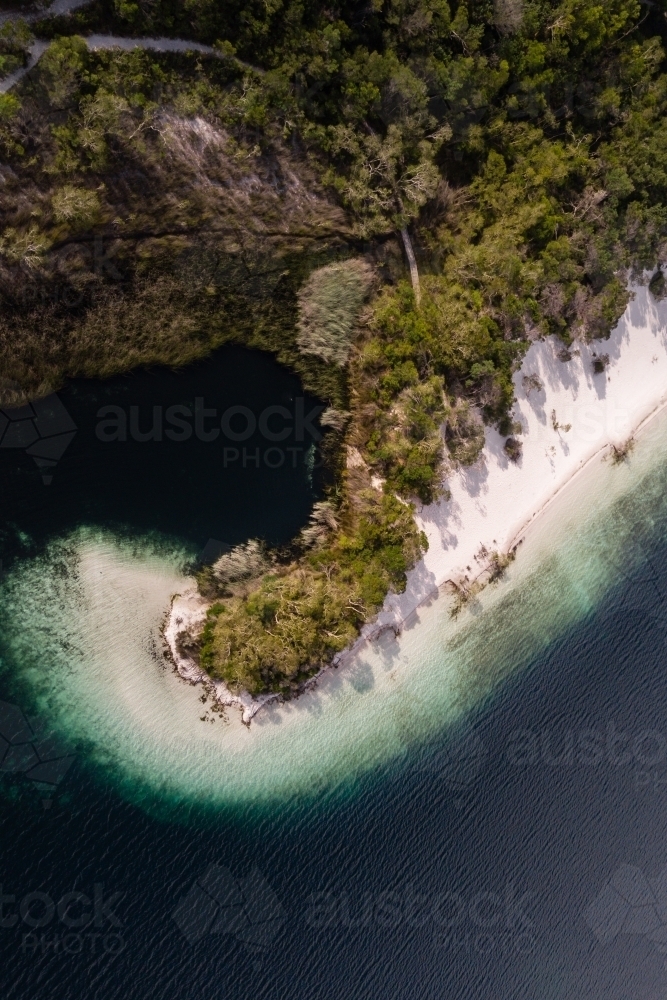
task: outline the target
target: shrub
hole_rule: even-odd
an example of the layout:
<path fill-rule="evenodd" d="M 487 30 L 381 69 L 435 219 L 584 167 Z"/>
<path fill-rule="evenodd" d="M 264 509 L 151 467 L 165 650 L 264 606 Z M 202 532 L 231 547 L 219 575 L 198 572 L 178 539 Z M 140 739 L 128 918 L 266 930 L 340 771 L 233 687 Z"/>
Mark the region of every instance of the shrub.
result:
<path fill-rule="evenodd" d="M 80 230 L 90 228 L 99 218 L 101 210 L 99 198 L 96 191 L 67 184 L 52 195 L 52 209 L 57 222 L 66 224 L 70 227 Z"/>
<path fill-rule="evenodd" d="M 320 426 L 327 427 L 338 433 L 343 432 L 351 416 L 349 412 L 338 410 L 332 407 L 327 407 L 320 416 Z"/>
<path fill-rule="evenodd" d="M 613 444 L 611 445 L 612 457 L 612 461 L 614 465 L 622 463 L 627 460 L 634 448 L 634 438 L 631 437 L 620 445 Z"/>
<path fill-rule="evenodd" d="M 0 254 L 12 263 L 19 263 L 24 265 L 29 269 L 37 268 L 49 246 L 50 242 L 39 230 L 36 225 L 32 225 L 28 231 L 21 233 L 10 227 L 5 230 L 0 240 Z"/>
<path fill-rule="evenodd" d="M 649 289 L 654 298 L 658 301 L 660 301 L 667 297 L 667 283 L 663 272 L 660 268 L 649 282 Z"/>
<path fill-rule="evenodd" d="M 520 461 L 522 454 L 522 443 L 514 437 L 510 437 L 505 441 L 504 448 L 505 453 L 510 461 L 516 464 Z"/>
<path fill-rule="evenodd" d="M 535 373 L 530 373 L 522 377 L 522 384 L 527 396 L 529 396 L 532 391 L 539 392 L 543 391 L 544 385 L 540 377 Z"/>
<path fill-rule="evenodd" d="M 257 540 L 251 540 L 246 543 L 238 545 L 229 552 L 223 554 L 212 566 L 212 575 L 217 582 L 224 586 L 247 581 L 258 577 L 268 569 L 269 562 L 262 544 Z"/>
<path fill-rule="evenodd" d="M 372 271 L 369 264 L 360 257 L 343 262 L 328 265 L 313 272 L 299 293 L 299 313 L 297 343 L 302 352 L 316 355 L 325 361 L 345 365 L 349 355 L 355 322 L 361 306 L 370 286 Z"/>
<path fill-rule="evenodd" d="M 0 122 L 8 123 L 17 116 L 21 108 L 20 102 L 16 96 L 10 93 L 2 93 L 0 96 Z"/>
<path fill-rule="evenodd" d="M 408 385 L 400 392 L 389 413 L 378 419 L 379 428 L 369 449 L 369 456 L 373 465 L 379 467 L 389 486 L 405 497 L 417 497 L 424 503 L 431 503 L 440 493 L 440 472 L 443 450 L 442 425 L 449 411 L 444 392 L 444 382 L 441 376 L 432 376 L 423 381 Z"/>
<path fill-rule="evenodd" d="M 332 504 L 328 501 L 321 501 L 314 504 L 308 526 L 302 530 L 300 537 L 301 542 L 305 547 L 309 548 L 324 544 L 330 537 L 331 533 L 336 531 L 338 527 L 336 512 Z"/>
<path fill-rule="evenodd" d="M 21 20 L 9 20 L 0 26 L 0 77 L 5 77 L 26 63 L 26 51 L 33 39 L 29 28 L 26 22 Z"/>
<path fill-rule="evenodd" d="M 51 105 L 56 108 L 64 108 L 73 101 L 82 75 L 91 59 L 84 39 L 78 36 L 56 38 L 51 44 L 42 57 L 38 65 L 40 79 L 46 89 Z"/>
<path fill-rule="evenodd" d="M 556 432 L 562 431 L 567 433 L 571 428 L 572 424 L 562 424 L 558 421 L 557 416 L 555 409 L 552 409 L 551 414 L 551 419 L 553 430 Z"/>
<path fill-rule="evenodd" d="M 18 20 L 9 20 L 0 26 L 0 52 L 22 52 L 26 50 L 33 40 L 33 36 L 28 24 L 19 18 Z"/>
<path fill-rule="evenodd" d="M 485 441 L 484 424 L 466 400 L 459 400 L 457 404 L 452 410 L 447 424 L 446 435 L 447 447 L 452 457 L 457 461 L 466 466 L 472 465 L 479 457 L 483 449 Z"/>

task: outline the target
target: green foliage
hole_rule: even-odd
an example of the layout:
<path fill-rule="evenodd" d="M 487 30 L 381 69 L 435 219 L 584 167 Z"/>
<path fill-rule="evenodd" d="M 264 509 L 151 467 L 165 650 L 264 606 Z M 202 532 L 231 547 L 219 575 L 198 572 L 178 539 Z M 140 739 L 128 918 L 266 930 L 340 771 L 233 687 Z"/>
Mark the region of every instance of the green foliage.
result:
<path fill-rule="evenodd" d="M 0 238 L 0 256 L 12 263 L 23 265 L 28 271 L 38 267 L 44 254 L 49 246 L 49 240 L 41 233 L 36 225 L 32 224 L 27 231 L 18 231 L 12 227 L 7 228 Z"/>
<path fill-rule="evenodd" d="M 15 21 L 9 20 L 0 25 L 0 78 L 7 76 L 25 64 L 27 56 L 27 50 L 32 40 L 32 35 L 25 21 L 19 20 Z M 1 111 L 0 117 L 5 117 Z"/>
<path fill-rule="evenodd" d="M 2 93 L 0 96 L 0 122 L 8 122 L 17 116 L 21 106 L 19 99 L 13 94 L 9 93 Z"/>
<path fill-rule="evenodd" d="M 132 24 L 138 21 L 140 17 L 140 9 L 138 4 L 130 2 L 127 0 L 114 0 L 114 7 L 119 18 Z"/>
<path fill-rule="evenodd" d="M 380 607 L 390 587 L 400 592 L 405 586 L 405 573 L 425 549 L 425 538 L 416 531 L 412 507 L 402 503 L 390 494 L 367 490 L 358 497 L 359 509 L 348 525 L 334 535 L 331 542 L 306 559 L 268 572 L 250 592 L 212 605 L 200 642 L 200 662 L 210 675 L 224 680 L 233 691 L 246 690 L 254 694 L 275 690 L 289 696 L 308 677 L 354 640 L 360 628 Z"/>
<path fill-rule="evenodd" d="M 405 497 L 418 497 L 427 503 L 439 495 L 440 487 L 443 440 L 440 428 L 449 410 L 445 397 L 443 378 L 432 376 L 421 381 L 416 381 L 401 390 L 389 410 L 378 416 L 368 450 L 369 460 L 381 471 L 390 487 Z"/>
<path fill-rule="evenodd" d="M 442 475 L 443 440 L 441 425 L 445 424 L 445 439 L 451 457 L 464 464 L 474 463 L 484 444 L 484 433 L 481 421 L 470 408 L 473 401 L 491 419 L 499 419 L 513 400 L 512 370 L 527 344 L 507 342 L 500 327 L 481 308 L 480 294 L 470 294 L 462 285 L 429 275 L 424 282 L 421 310 L 415 311 L 411 287 L 404 281 L 395 289 L 386 289 L 377 302 L 369 336 L 354 367 L 355 388 L 367 430 L 364 442 L 369 461 L 403 497 L 417 496 L 424 503 L 432 502 L 439 494 Z M 455 398 L 450 401 L 445 394 L 445 385 Z"/>
<path fill-rule="evenodd" d="M 6 20 L 0 27 L 0 51 L 4 52 L 19 51 L 25 51 L 29 46 L 33 40 L 33 35 L 26 21 L 19 19 L 17 20 Z"/>
<path fill-rule="evenodd" d="M 45 88 L 48 100 L 52 107 L 62 109 L 72 105 L 90 62 L 87 46 L 83 38 L 77 36 L 57 38 L 49 47 L 40 60 L 40 79 Z"/>
<path fill-rule="evenodd" d="M 233 691 L 246 690 L 253 694 L 268 690 L 287 692 L 350 642 L 356 635 L 355 623 L 356 613 L 348 607 L 355 595 L 324 576 L 301 569 L 282 576 L 265 578 L 260 589 L 245 600 L 237 598 L 223 607 L 216 605 L 211 609 L 202 639 L 200 662 L 212 677 L 223 679 Z"/>
<path fill-rule="evenodd" d="M 288 689 L 353 635 L 391 587 L 398 588 L 421 545 L 404 498 L 431 502 L 439 492 L 444 460 L 474 463 L 485 439 L 481 417 L 514 440 L 512 377 L 532 340 L 555 333 L 567 344 L 606 336 L 627 305 L 627 280 L 659 267 L 651 291 L 663 296 L 667 245 L 667 87 L 664 2 L 646 5 L 634 0 L 374 0 L 362 10 L 356 0 L 150 0 L 102 0 L 37 28 L 56 40 L 15 94 L 0 96 L 0 144 L 11 165 L 3 191 L 1 373 L 31 387 L 73 375 L 103 375 L 147 363 L 184 364 L 230 338 L 274 353 L 337 413 L 329 438 L 346 439 L 360 454 L 360 466 L 337 479 L 342 501 L 334 529 L 325 519 L 311 525 L 302 559 L 244 584 L 210 617 L 202 657 L 233 683 Z M 79 31 L 181 36 L 216 45 L 219 57 L 141 52 L 89 52 Z M 421 305 L 418 310 L 393 233 L 409 227 L 421 276 Z M 0 29 L 0 73 L 25 57 L 25 30 Z M 357 316 L 367 286 L 361 266 L 349 259 L 368 261 L 384 282 L 367 323 Z M 82 245 L 60 246 L 64 238 L 87 227 L 104 240 L 104 268 Z M 385 480 L 385 494 L 368 490 L 372 474 Z M 58 298 L 64 286 L 74 310 Z"/>
<path fill-rule="evenodd" d="M 517 464 L 520 460 L 522 455 L 522 445 L 520 441 L 513 437 L 508 437 L 503 446 L 504 451 L 510 461 Z"/>
<path fill-rule="evenodd" d="M 426 131 L 435 123 L 429 119 L 426 125 L 420 121 L 420 115 L 406 121 L 390 123 L 385 136 L 373 133 L 369 135 L 360 134 L 347 123 L 332 127 L 323 148 L 346 167 L 337 171 L 330 169 L 324 177 L 339 193 L 344 203 L 357 217 L 359 231 L 366 236 L 401 228 L 417 216 L 420 210 L 436 193 L 440 175 L 433 160 L 444 139 L 450 136 L 450 129 L 446 125 L 427 140 Z"/>
<path fill-rule="evenodd" d="M 651 293 L 656 300 L 661 301 L 667 297 L 667 284 L 663 272 L 659 269 L 651 280 L 649 286 Z"/>
<path fill-rule="evenodd" d="M 469 402 L 465 400 L 460 400 L 457 405 L 453 407 L 446 428 L 446 437 L 448 450 L 454 460 L 465 466 L 473 465 L 480 455 L 484 446 L 485 440 L 484 426 L 482 422 L 472 409 Z"/>

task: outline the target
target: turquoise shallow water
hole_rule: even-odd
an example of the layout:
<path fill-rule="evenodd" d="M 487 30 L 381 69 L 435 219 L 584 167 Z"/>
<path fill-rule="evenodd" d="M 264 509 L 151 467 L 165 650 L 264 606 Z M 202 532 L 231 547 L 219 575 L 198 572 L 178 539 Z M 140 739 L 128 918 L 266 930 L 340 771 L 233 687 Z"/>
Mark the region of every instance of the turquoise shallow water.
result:
<path fill-rule="evenodd" d="M 233 711 L 226 720 L 209 716 L 199 700 L 200 691 L 179 681 L 163 660 L 160 626 L 171 595 L 183 585 L 183 569 L 191 552 L 164 539 L 142 536 L 132 540 L 101 529 L 79 529 L 53 542 L 40 557 L 22 562 L 3 580 L 0 598 L 3 618 L 2 667 L 13 688 L 74 744 L 86 747 L 87 759 L 131 799 L 145 804 L 214 806 L 285 801 L 353 787 L 364 773 L 402 759 L 416 747 L 486 703 L 567 629 L 591 615 L 612 588 L 645 558 L 644 538 L 654 544 L 665 520 L 667 418 L 660 414 L 645 430 L 627 464 L 594 461 L 567 486 L 532 527 L 505 579 L 453 622 L 445 594 L 420 611 L 401 638 L 365 647 L 348 667 L 328 674 L 311 695 L 261 714 L 248 731 Z"/>
<path fill-rule="evenodd" d="M 266 714 L 248 730 L 235 717 L 209 722 L 197 689 L 182 684 L 162 661 L 160 622 L 192 549 L 164 536 L 94 527 L 67 529 L 34 557 L 17 560 L 0 582 L 0 696 L 65 736 L 74 761 L 54 792 L 18 773 L 0 777 L 1 993 L 15 1000 L 223 1000 L 439 1000 L 452 996 L 481 1000 L 663 1000 L 667 993 L 664 945 L 667 908 L 667 423 L 663 415 L 645 429 L 627 466 L 595 462 L 570 484 L 532 528 L 506 578 L 453 622 L 444 595 L 420 612 L 398 642 L 366 647 L 347 669 L 331 672 L 312 696 Z"/>

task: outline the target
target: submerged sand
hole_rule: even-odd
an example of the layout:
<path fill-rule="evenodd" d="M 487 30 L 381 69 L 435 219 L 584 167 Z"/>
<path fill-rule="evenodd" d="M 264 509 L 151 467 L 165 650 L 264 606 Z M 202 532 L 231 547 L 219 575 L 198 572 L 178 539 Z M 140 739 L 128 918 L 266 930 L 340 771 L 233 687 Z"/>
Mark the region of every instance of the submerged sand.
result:
<path fill-rule="evenodd" d="M 152 539 L 122 539 L 102 530 L 82 529 L 57 542 L 39 559 L 27 560 L 0 581 L 2 663 L 35 709 L 74 745 L 85 747 L 85 758 L 135 802 L 179 806 L 259 803 L 346 788 L 371 769 L 389 766 L 481 705 L 566 630 L 593 611 L 641 554 L 637 539 L 648 532 L 648 543 L 667 523 L 667 408 L 645 423 L 627 463 L 604 460 L 607 442 L 624 440 L 663 401 L 667 378 L 663 315 L 641 291 L 612 339 L 596 347 L 611 356 L 606 377 L 594 376 L 585 351 L 568 363 L 558 361 L 549 342 L 533 345 L 523 371 L 539 371 L 546 387 L 541 398 L 523 396 L 519 372 L 517 416 L 527 422 L 522 464 L 505 464 L 500 440 L 489 431 L 483 466 L 456 474 L 451 500 L 420 511 L 419 517 L 432 536 L 432 547 L 422 565 L 413 570 L 406 595 L 390 598 L 383 615 L 409 615 L 399 636 L 389 629 L 374 641 L 359 642 L 340 669 L 327 670 L 312 689 L 291 703 L 265 705 L 248 728 L 236 708 L 220 714 L 200 685 L 184 684 L 162 654 L 164 618 L 174 594 L 185 594 L 192 583 L 182 572 L 189 554 Z M 526 538 L 503 579 L 483 592 L 452 620 L 451 600 L 437 585 L 465 565 L 480 545 L 511 545 L 518 530 Z M 550 424 L 550 408 L 573 427 L 559 437 Z M 201 613 L 194 596 L 187 613 Z M 593 410 L 579 413 L 577 404 L 585 401 Z M 593 433 L 590 412 L 599 415 Z"/>

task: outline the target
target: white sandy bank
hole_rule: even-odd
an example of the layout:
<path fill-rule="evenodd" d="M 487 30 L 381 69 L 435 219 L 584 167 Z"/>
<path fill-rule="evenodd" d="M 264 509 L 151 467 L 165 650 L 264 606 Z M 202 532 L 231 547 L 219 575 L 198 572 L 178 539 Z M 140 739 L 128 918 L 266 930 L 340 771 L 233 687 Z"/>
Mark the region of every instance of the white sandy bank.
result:
<path fill-rule="evenodd" d="M 181 677 L 192 684 L 204 683 L 217 704 L 227 707 L 235 707 L 241 710 L 243 722 L 248 725 L 257 712 L 266 705 L 279 699 L 279 695 L 269 694 L 254 698 L 245 691 L 235 696 L 223 682 L 211 679 L 201 668 L 178 644 L 178 635 L 189 632 L 195 632 L 203 625 L 208 605 L 199 593 L 194 578 L 186 589 L 173 597 L 171 607 L 163 631 L 163 635 L 169 651 L 169 656 Z"/>
<path fill-rule="evenodd" d="M 635 287 L 635 296 L 609 339 L 573 347 L 570 361 L 562 361 L 556 356 L 564 347 L 555 337 L 532 344 L 515 378 L 516 402 L 512 417 L 521 423 L 522 456 L 517 465 L 509 461 L 503 449 L 505 440 L 494 428 L 486 428 L 484 452 L 474 467 L 459 469 L 446 480 L 450 498 L 418 510 L 417 521 L 428 537 L 429 548 L 423 560 L 410 572 L 405 593 L 390 595 L 377 619 L 366 627 L 355 645 L 333 661 L 340 666 L 387 626 L 399 631 L 403 623 L 447 581 L 472 580 L 486 568 L 479 551 L 507 553 L 550 500 L 592 458 L 613 444 L 620 445 L 627 441 L 650 415 L 667 402 L 667 300 L 658 304 L 646 287 Z M 193 682 L 204 679 L 199 667 L 176 648 L 177 633 L 204 619 L 206 606 L 194 587 L 175 598 L 164 633 L 180 675 Z M 223 684 L 216 683 L 216 696 L 222 704 L 239 706 L 246 725 L 263 705 L 276 699 L 272 695 L 256 701 L 249 696 L 233 697 Z M 527 374 L 538 374 L 544 389 L 527 393 L 522 380 Z M 603 374 L 593 373 L 595 355 L 609 355 L 609 364 Z M 560 427 L 553 429 L 552 410 Z"/>
<path fill-rule="evenodd" d="M 405 593 L 389 596 L 377 622 L 364 631 L 371 636 L 381 625 L 399 625 L 444 582 L 478 575 L 483 562 L 474 560 L 481 547 L 506 553 L 519 541 L 525 529 L 551 499 L 592 457 L 612 444 L 622 445 L 657 408 L 667 401 L 667 301 L 657 302 L 646 287 L 635 287 L 635 296 L 608 340 L 598 340 L 589 345 L 574 345 L 571 361 L 563 362 L 556 357 L 563 344 L 554 338 L 536 342 L 530 348 L 514 380 L 517 401 L 513 411 L 514 420 L 521 422 L 523 453 L 518 465 L 510 462 L 503 451 L 504 440 L 494 428 L 487 428 L 484 452 L 473 468 L 461 469 L 447 479 L 452 498 L 420 509 L 416 520 L 427 535 L 430 547 L 424 558 L 409 575 Z M 523 386 L 524 375 L 537 373 L 545 389 L 527 393 Z M 593 354 L 610 356 L 605 374 L 593 373 Z M 553 430 L 552 410 L 561 428 Z M 568 432 L 561 427 L 570 424 Z"/>

